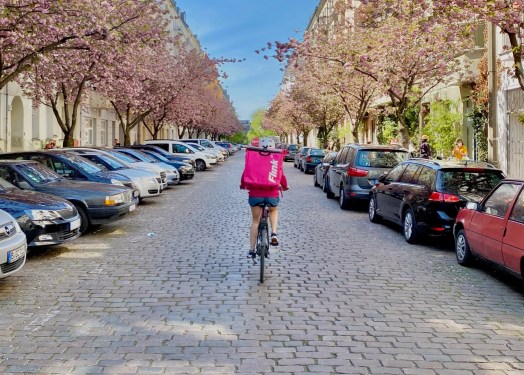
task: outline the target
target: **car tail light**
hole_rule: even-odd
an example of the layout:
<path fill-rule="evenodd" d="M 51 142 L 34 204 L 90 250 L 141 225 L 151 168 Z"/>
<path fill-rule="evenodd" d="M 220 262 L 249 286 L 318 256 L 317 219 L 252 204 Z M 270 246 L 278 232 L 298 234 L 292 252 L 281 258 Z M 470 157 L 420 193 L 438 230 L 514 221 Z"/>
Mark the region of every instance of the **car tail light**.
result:
<path fill-rule="evenodd" d="M 442 193 L 438 192 L 433 192 L 430 196 L 428 200 L 431 201 L 443 202 L 450 203 L 457 203 L 461 200 L 460 199 L 459 197 L 455 195 Z"/>
<path fill-rule="evenodd" d="M 311 161 L 312 163 L 312 157 L 307 157 L 306 160 L 306 162 L 310 163 Z"/>
<path fill-rule="evenodd" d="M 349 169 L 347 173 L 349 177 L 364 177 L 368 175 L 369 171 L 357 168 L 352 168 L 354 167 L 350 168 Z"/>

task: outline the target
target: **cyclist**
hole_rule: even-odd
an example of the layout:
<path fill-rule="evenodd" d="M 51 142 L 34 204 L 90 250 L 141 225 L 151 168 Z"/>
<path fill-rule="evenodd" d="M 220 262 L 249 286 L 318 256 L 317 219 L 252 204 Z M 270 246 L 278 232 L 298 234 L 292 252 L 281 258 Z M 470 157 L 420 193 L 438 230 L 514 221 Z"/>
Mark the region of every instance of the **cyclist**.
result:
<path fill-rule="evenodd" d="M 270 242 L 272 246 L 277 246 L 279 243 L 277 235 L 279 194 L 281 189 L 285 191 L 289 189 L 286 177 L 282 174 L 280 182 L 280 186 L 272 190 L 265 190 L 253 188 L 249 190 L 249 197 L 248 202 L 251 207 L 252 219 L 250 230 L 250 247 L 247 256 L 248 258 L 254 257 L 259 223 L 261 217 L 263 206 L 266 203 L 269 207 L 269 219 L 271 227 L 271 237 Z M 275 142 L 271 139 L 265 138 L 260 140 L 259 147 L 270 149 L 275 149 Z M 246 185 L 244 179 L 244 175 L 242 175 L 240 189 L 246 189 Z"/>

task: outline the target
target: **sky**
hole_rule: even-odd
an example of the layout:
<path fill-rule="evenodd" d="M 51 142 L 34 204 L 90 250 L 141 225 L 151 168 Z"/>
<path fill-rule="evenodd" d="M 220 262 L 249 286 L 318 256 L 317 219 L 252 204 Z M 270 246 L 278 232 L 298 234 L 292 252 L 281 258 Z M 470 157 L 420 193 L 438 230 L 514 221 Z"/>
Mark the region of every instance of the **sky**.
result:
<path fill-rule="evenodd" d="M 301 39 L 319 0 L 176 0 L 177 6 L 186 13 L 186 20 L 190 28 L 200 41 L 203 48 L 211 57 L 245 59 L 247 61 L 228 64 L 221 67 L 229 76 L 223 83 L 241 120 L 249 120 L 254 112 L 260 108 L 266 108 L 278 91 L 283 75 L 282 66 L 275 59 L 265 60 L 262 54 L 258 55 L 254 52 L 266 46 L 267 42 L 284 41 L 291 37 Z"/>

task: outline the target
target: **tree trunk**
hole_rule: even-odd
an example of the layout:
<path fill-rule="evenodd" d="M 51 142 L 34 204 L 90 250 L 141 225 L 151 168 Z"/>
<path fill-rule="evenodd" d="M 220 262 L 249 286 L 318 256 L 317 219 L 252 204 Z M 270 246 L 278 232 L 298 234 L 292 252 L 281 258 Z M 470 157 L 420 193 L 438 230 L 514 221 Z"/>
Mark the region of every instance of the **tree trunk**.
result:
<path fill-rule="evenodd" d="M 399 144 L 403 147 L 408 148 L 409 146 L 409 132 L 405 123 L 405 120 L 401 116 L 398 121 L 398 128 L 399 134 L 398 132 L 399 138 Z"/>
<path fill-rule="evenodd" d="M 130 131 L 126 129 L 124 129 L 124 146 L 130 146 L 131 144 L 130 135 Z"/>
<path fill-rule="evenodd" d="M 70 147 L 74 147 L 74 129 L 70 129 L 68 132 L 64 132 L 64 136 L 63 145 L 64 148 Z"/>
<path fill-rule="evenodd" d="M 157 140 L 161 129 L 157 129 L 155 126 L 153 133 L 153 135 L 152 135 L 154 140 Z"/>

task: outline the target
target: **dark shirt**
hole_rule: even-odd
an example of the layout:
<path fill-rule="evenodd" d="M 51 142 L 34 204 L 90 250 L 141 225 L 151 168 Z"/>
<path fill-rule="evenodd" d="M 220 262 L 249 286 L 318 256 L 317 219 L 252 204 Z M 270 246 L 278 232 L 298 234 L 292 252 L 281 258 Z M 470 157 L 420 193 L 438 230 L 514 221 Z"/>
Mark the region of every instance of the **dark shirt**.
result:
<path fill-rule="evenodd" d="M 423 158 L 428 159 L 431 157 L 431 153 L 429 145 L 427 142 L 423 142 L 420 146 L 420 157 Z"/>

